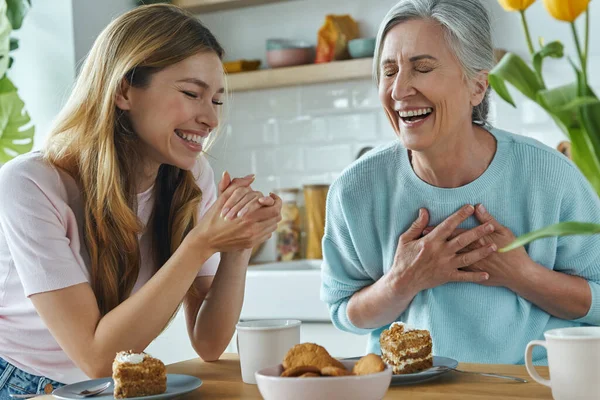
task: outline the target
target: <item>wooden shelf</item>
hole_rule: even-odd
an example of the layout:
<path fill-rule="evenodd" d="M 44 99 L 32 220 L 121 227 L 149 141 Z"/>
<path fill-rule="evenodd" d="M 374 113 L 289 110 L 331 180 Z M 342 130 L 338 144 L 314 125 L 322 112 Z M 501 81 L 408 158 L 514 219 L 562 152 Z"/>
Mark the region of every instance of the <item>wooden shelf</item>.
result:
<path fill-rule="evenodd" d="M 195 14 L 200 13 L 204 13 L 225 10 L 245 7 L 286 1 L 290 0 L 173 0 L 172 3 Z"/>
<path fill-rule="evenodd" d="M 279 68 L 237 73 L 228 75 L 228 87 L 230 92 L 255 90 L 312 84 L 358 79 L 366 79 L 372 77 L 372 58 L 365 58 L 361 59 L 337 61 L 328 63 Z"/>

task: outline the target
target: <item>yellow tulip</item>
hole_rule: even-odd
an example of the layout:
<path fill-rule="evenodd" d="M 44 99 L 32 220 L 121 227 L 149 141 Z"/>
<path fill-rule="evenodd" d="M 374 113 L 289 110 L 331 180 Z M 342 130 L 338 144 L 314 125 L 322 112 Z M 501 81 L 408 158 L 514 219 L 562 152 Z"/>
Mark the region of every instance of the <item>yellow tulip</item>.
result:
<path fill-rule="evenodd" d="M 574 22 L 577 17 L 587 9 L 590 0 L 543 0 L 545 6 L 548 11 L 555 19 L 567 22 Z"/>
<path fill-rule="evenodd" d="M 529 6 L 535 2 L 535 0 L 498 0 L 501 6 L 507 11 L 522 11 L 526 10 Z"/>

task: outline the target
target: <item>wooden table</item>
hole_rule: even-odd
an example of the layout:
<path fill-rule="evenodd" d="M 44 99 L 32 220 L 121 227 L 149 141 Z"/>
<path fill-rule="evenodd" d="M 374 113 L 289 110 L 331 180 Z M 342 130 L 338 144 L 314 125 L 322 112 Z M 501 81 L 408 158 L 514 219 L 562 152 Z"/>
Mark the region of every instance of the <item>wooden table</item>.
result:
<path fill-rule="evenodd" d="M 439 400 L 476 400 L 515 399 L 519 400 L 530 399 L 552 399 L 550 389 L 531 380 L 524 366 L 508 365 L 495 365 L 460 363 L 459 368 L 470 371 L 492 372 L 519 377 L 527 379 L 530 383 L 518 383 L 500 379 L 452 372 L 447 373 L 435 380 L 418 384 L 403 386 L 391 386 L 384 399 Z M 239 359 L 237 354 L 224 354 L 218 362 L 206 363 L 199 359 L 195 359 L 170 365 L 167 368 L 169 373 L 185 374 L 199 377 L 203 382 L 202 386 L 196 391 L 182 397 L 183 400 L 200 399 L 206 400 L 219 399 L 238 399 L 247 400 L 262 399 L 256 385 L 243 384 L 241 377 Z M 548 367 L 536 367 L 543 377 L 548 377 Z M 51 400 L 52 396 L 43 396 L 36 399 Z"/>

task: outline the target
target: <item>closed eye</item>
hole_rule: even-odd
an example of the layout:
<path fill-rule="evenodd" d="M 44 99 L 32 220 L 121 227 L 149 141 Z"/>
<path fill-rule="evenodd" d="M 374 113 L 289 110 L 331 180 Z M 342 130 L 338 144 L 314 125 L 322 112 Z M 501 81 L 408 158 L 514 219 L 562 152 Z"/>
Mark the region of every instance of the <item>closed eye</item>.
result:
<path fill-rule="evenodd" d="M 216 105 L 220 105 L 218 106 L 225 104 L 221 101 L 213 100 L 213 104 Z"/>
<path fill-rule="evenodd" d="M 432 68 L 415 68 L 416 71 L 420 73 L 428 73 L 432 71 L 434 69 Z"/>
<path fill-rule="evenodd" d="M 196 93 L 187 91 L 182 91 L 182 93 L 183 93 L 187 96 L 191 98 L 196 99 L 198 98 L 198 95 Z"/>

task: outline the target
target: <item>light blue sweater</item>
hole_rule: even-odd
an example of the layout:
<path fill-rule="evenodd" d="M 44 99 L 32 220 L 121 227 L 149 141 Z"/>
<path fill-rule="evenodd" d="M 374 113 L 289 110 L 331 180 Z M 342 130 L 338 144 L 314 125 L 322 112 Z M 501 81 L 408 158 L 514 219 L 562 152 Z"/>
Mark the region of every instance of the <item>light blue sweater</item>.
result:
<path fill-rule="evenodd" d="M 376 329 L 359 329 L 351 323 L 347 314 L 348 301 L 355 292 L 375 282 L 390 270 L 399 237 L 417 217 L 419 207 L 426 207 L 430 214 L 430 225 L 437 225 L 464 205 L 482 203 L 493 216 L 517 236 L 562 221 L 580 221 L 600 223 L 600 200 L 576 166 L 558 152 L 532 139 L 495 129 L 490 129 L 497 141 L 497 151 L 487 170 L 476 180 L 462 187 L 450 189 L 434 187 L 419 179 L 411 167 L 406 149 L 397 141 L 369 153 L 346 169 L 331 187 L 327 201 L 327 215 L 324 239 L 321 298 L 328 304 L 333 324 L 342 330 L 358 334 L 370 334 L 368 351 L 379 353 L 379 335 L 387 326 Z M 415 327 L 431 330 L 434 355 L 450 357 L 463 362 L 523 364 L 526 344 L 533 339 L 543 339 L 543 332 L 553 328 L 600 324 L 600 235 L 540 239 L 526 246 L 529 256 L 536 262 L 548 268 L 587 279 L 592 293 L 592 305 L 587 315 L 580 319 L 572 321 L 554 317 L 508 289 L 501 287 L 488 287 L 471 283 L 451 283 L 419 292 L 405 311 L 396 319 Z M 547 363 L 545 352 L 537 347 L 533 357 L 537 365 Z M 459 227 L 472 228 L 479 225 L 475 217 L 471 217 Z"/>

